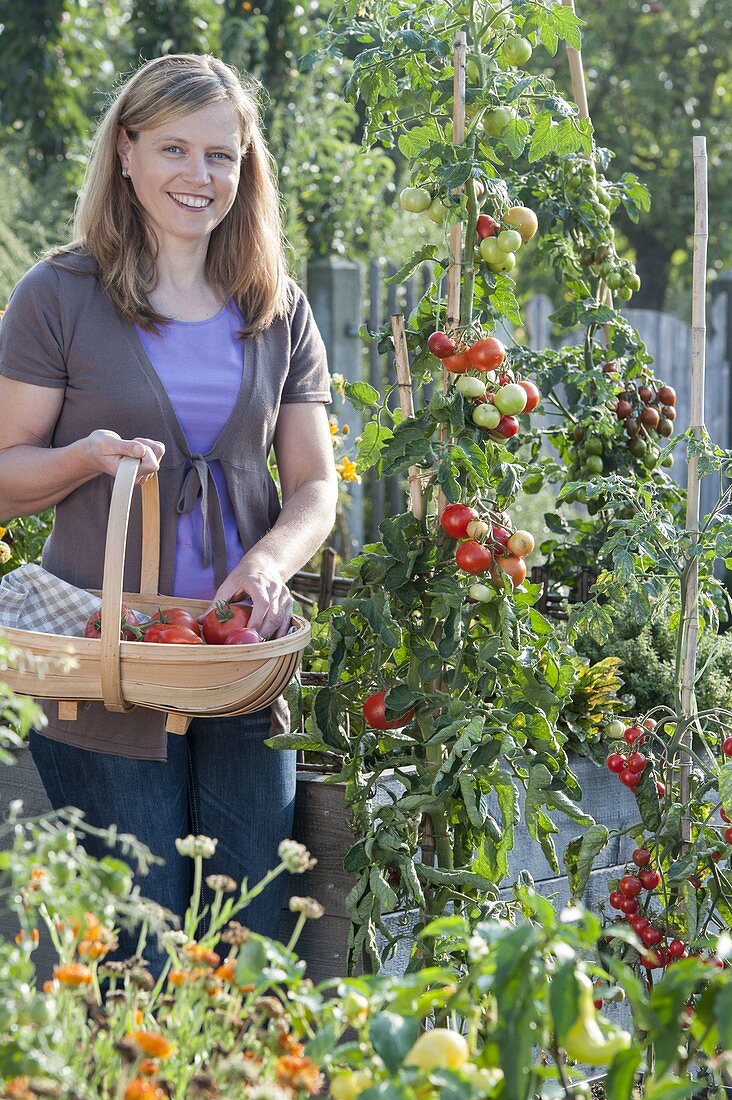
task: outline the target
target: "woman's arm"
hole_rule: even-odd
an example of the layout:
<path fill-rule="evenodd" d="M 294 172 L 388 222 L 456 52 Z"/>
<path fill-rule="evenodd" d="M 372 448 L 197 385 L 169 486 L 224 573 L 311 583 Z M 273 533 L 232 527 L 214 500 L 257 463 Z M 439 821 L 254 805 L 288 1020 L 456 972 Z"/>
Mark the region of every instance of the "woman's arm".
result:
<path fill-rule="evenodd" d="M 291 600 L 286 585 L 289 578 L 306 564 L 326 539 L 334 523 L 337 498 L 337 482 L 331 437 L 325 405 L 317 403 L 295 403 L 281 405 L 274 440 L 274 446 L 280 478 L 283 502 L 281 513 L 271 530 L 253 546 L 219 588 L 212 602 L 250 596 L 253 606 L 250 626 L 265 637 L 279 637 L 287 632 L 291 615 Z"/>
<path fill-rule="evenodd" d="M 58 387 L 39 386 L 0 376 L 0 520 L 4 521 L 38 513 L 55 505 L 75 489 L 102 473 L 115 474 L 122 456 L 132 454 L 142 459 L 137 481 L 145 479 L 158 469 L 164 450 L 163 443 L 147 439 L 121 440 L 117 433 L 101 429 L 65 447 L 51 448 L 51 438 L 63 404 L 64 390 Z"/>

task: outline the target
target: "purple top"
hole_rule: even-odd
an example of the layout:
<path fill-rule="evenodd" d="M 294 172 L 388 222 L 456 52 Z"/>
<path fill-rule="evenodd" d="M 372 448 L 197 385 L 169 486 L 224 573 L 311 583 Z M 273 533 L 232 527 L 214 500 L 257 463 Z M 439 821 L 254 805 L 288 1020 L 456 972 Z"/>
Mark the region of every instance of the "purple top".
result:
<path fill-rule="evenodd" d="M 228 303 L 215 317 L 199 322 L 171 321 L 158 336 L 136 326 L 141 343 L 167 392 L 192 454 L 206 456 L 213 448 L 232 412 L 242 381 L 244 346 L 236 334 L 244 325 L 243 317 L 234 303 Z M 180 513 L 177 525 L 173 595 L 188 598 L 211 599 L 216 591 L 213 562 L 204 563 L 203 514 L 199 495 L 191 513 Z M 211 460 L 208 465 L 218 492 L 223 520 L 229 573 L 239 563 L 244 553 L 223 471 L 219 460 Z"/>

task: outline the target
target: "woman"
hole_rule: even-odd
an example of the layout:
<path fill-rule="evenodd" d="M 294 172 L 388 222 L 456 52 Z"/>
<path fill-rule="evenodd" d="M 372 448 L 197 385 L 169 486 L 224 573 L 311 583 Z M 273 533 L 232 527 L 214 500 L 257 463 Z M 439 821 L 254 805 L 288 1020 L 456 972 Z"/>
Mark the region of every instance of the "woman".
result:
<path fill-rule="evenodd" d="M 147 62 L 121 87 L 101 122 L 77 207 L 73 242 L 37 263 L 15 288 L 0 328 L 0 516 L 8 519 L 56 506 L 55 525 L 41 558 L 47 570 L 82 588 L 101 588 L 107 516 L 114 475 L 123 455 L 140 457 L 139 481 L 158 473 L 161 501 L 161 592 L 171 596 L 252 600 L 251 626 L 268 638 L 288 630 L 291 606 L 286 582 L 323 543 L 335 519 L 336 479 L 325 405 L 330 399 L 324 348 L 303 294 L 286 275 L 278 197 L 269 153 L 260 132 L 256 99 L 231 68 L 211 57 L 178 54 Z M 174 839 L 194 832 L 218 838 L 217 852 L 204 868 L 256 882 L 277 860 L 277 843 L 290 834 L 295 786 L 294 753 L 269 750 L 262 739 L 288 727 L 283 700 L 249 717 L 193 721 L 185 737 L 164 733 L 164 715 L 141 707 L 121 714 L 87 703 L 77 722 L 60 721 L 55 703 L 46 704 L 47 727 L 31 734 L 30 749 L 53 807 L 76 805 L 92 825 L 135 835 L 166 861 L 140 880 L 141 892 L 182 917 L 191 895 L 191 860 L 177 853 Z M 276 936 L 282 895 L 270 887 L 244 914 L 248 926 Z M 127 547 L 124 590 L 139 591 L 141 502 L 135 493 Z M 266 465 L 272 445 L 279 470 L 282 506 Z M 118 956 L 133 954 L 138 939 L 122 931 Z M 166 957 L 153 942 L 146 955 L 155 974 Z M 96 857 L 111 853 L 91 837 L 85 845 Z"/>

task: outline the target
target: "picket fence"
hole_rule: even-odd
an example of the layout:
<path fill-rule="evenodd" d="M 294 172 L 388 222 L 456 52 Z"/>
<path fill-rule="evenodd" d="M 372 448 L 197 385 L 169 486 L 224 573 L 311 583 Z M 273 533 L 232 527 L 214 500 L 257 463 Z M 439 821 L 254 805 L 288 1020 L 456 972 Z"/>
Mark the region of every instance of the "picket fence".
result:
<path fill-rule="evenodd" d="M 358 335 L 362 323 L 373 331 L 384 325 L 395 312 L 409 315 L 433 278 L 432 264 L 425 264 L 403 285 L 388 285 L 387 280 L 395 273 L 396 267 L 373 259 L 365 271 L 361 264 L 336 258 L 317 261 L 307 268 L 307 290 L 317 320 L 325 339 L 331 369 L 352 381 L 364 379 L 380 390 L 396 383 L 393 354 L 380 354 L 375 345 L 365 347 Z M 732 272 L 719 276 L 712 286 L 707 317 L 706 374 L 706 426 L 713 441 L 728 449 L 732 444 L 731 405 L 730 397 L 732 348 Z M 676 435 L 687 429 L 690 400 L 691 327 L 686 322 L 671 314 L 625 307 L 623 314 L 640 334 L 654 360 L 653 373 L 678 391 Z M 378 527 L 385 516 L 396 514 L 406 508 L 406 485 L 402 478 L 379 479 L 372 471 L 365 476 L 362 484 L 351 488 L 348 516 L 348 535 L 351 551 L 356 551 L 364 542 L 378 539 Z M 557 348 L 577 341 L 574 333 L 557 334 L 550 318 L 555 306 L 542 294 L 529 301 L 522 310 L 522 340 L 533 348 Z M 352 437 L 358 435 L 362 425 L 360 414 L 346 403 L 334 409 L 341 423 L 349 422 Z M 702 484 L 702 509 L 707 512 L 717 498 L 719 487 L 708 477 Z M 684 449 L 677 447 L 672 475 L 679 485 L 685 486 L 686 468 Z"/>

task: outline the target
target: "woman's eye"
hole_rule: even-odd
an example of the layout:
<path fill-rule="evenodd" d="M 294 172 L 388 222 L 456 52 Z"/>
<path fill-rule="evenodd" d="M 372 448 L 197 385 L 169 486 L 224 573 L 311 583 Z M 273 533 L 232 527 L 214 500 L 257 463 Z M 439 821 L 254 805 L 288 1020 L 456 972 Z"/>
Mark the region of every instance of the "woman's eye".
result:
<path fill-rule="evenodd" d="M 220 152 L 214 152 L 209 155 L 213 156 L 211 157 L 222 158 L 226 160 L 232 159 L 226 153 Z"/>
<path fill-rule="evenodd" d="M 181 152 L 180 147 L 176 146 L 169 146 L 164 149 L 165 152 Z"/>

